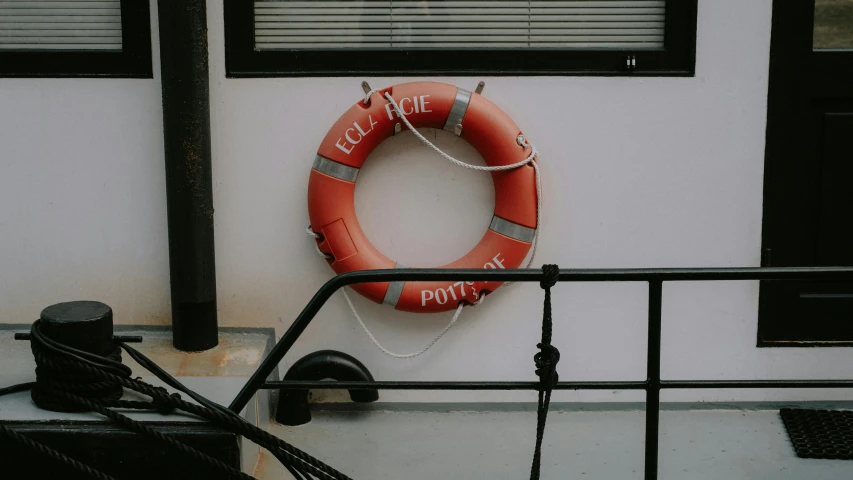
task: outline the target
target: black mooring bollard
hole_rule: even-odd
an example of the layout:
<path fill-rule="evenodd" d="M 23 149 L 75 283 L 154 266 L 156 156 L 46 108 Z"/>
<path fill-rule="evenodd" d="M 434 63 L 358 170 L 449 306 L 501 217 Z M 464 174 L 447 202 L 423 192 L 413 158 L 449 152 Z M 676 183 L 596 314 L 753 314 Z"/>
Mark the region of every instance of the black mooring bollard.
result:
<path fill-rule="evenodd" d="M 114 351 L 115 347 L 113 340 L 113 317 L 111 308 L 107 305 L 96 301 L 73 301 L 52 305 L 44 309 L 40 316 L 42 333 L 51 339 L 68 346 L 102 356 L 107 356 Z"/>

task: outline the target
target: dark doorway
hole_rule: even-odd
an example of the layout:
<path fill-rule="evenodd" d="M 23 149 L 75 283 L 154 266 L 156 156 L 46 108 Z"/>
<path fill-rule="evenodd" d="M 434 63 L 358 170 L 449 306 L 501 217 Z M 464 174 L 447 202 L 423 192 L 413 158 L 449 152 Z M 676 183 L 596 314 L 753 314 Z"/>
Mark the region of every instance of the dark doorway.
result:
<path fill-rule="evenodd" d="M 762 266 L 853 266 L 853 114 L 853 0 L 774 0 L 770 63 L 765 171 Z M 761 282 L 758 334 L 758 346 L 844 345 L 853 343 L 853 284 L 841 282 Z"/>

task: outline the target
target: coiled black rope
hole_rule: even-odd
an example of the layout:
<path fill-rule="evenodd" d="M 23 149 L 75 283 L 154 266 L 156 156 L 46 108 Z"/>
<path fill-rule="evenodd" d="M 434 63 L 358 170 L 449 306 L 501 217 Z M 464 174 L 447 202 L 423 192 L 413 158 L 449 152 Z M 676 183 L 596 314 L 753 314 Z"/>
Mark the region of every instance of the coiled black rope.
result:
<path fill-rule="evenodd" d="M 540 382 L 538 397 L 536 440 L 530 478 L 532 480 L 538 480 L 540 476 L 541 450 L 545 427 L 553 386 L 560 380 L 556 368 L 560 355 L 559 350 L 551 344 L 552 332 L 551 288 L 559 281 L 559 267 L 555 265 L 543 265 L 544 280 L 539 283 L 544 290 L 542 333 L 541 342 L 536 346 L 541 350 L 533 356 L 536 367 L 535 374 L 539 376 Z"/>
<path fill-rule="evenodd" d="M 315 478 L 322 480 L 352 480 L 345 475 L 288 443 L 249 423 L 232 411 L 190 390 L 138 351 L 121 342 L 116 342 L 117 349 L 106 358 L 61 344 L 47 337 L 41 332 L 40 321 L 36 321 L 31 328 L 31 347 L 37 366 L 37 379 L 35 383 L 19 385 L 3 389 L 0 394 L 33 388 L 33 399 L 44 408 L 65 411 L 93 411 L 106 416 L 124 427 L 160 442 L 224 473 L 229 478 L 254 478 L 198 450 L 161 433 L 112 409 L 123 408 L 154 410 L 163 413 L 179 410 L 201 417 L 232 433 L 238 434 L 269 450 L 291 473 L 296 479 Z M 0 435 L 67 465 L 81 473 L 100 480 L 115 480 L 108 475 L 81 463 L 56 450 L 34 441 L 0 424 Z M 171 394 L 165 389 L 131 378 L 131 370 L 120 362 L 120 348 L 140 364 L 165 383 L 194 399 L 199 405 L 183 400 L 178 393 Z M 150 397 L 152 401 L 133 401 L 119 400 L 124 389 L 129 389 Z"/>
<path fill-rule="evenodd" d="M 105 380 L 98 375 L 80 370 L 73 362 L 53 362 L 53 349 L 46 349 L 44 345 L 49 341 L 51 346 L 59 350 L 63 345 L 43 335 L 38 320 L 31 329 L 31 334 L 39 337 L 38 341 L 32 341 L 30 346 L 36 363 L 36 381 L 31 392 L 31 397 L 38 407 L 48 410 L 62 412 L 83 412 L 91 409 L 57 395 L 57 392 L 73 394 L 85 399 L 102 402 L 110 402 L 120 399 L 123 394 L 123 387 L 116 382 Z M 121 363 L 121 349 L 116 345 L 106 357 L 67 347 L 66 353 L 96 366 L 101 369 L 129 378 L 132 372 L 129 367 Z"/>

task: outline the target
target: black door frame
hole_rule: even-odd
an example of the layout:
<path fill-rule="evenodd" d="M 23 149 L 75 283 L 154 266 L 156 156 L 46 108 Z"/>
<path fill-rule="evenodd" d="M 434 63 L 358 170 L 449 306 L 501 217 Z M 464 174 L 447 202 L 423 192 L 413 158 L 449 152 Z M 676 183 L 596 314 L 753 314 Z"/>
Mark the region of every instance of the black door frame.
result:
<path fill-rule="evenodd" d="M 774 0 L 770 55 L 764 179 L 764 191 L 761 264 L 765 267 L 813 266 L 817 264 L 816 232 L 818 228 L 820 199 L 815 193 L 820 190 L 821 166 L 808 163 L 820 153 L 824 116 L 833 112 L 853 112 L 853 50 L 813 50 L 815 0 Z M 837 341 L 831 340 L 839 333 L 810 322 L 810 318 L 793 318 L 790 300 L 814 283 L 793 283 L 784 285 L 762 281 L 759 301 L 758 346 L 820 346 L 853 345 L 853 338 Z M 825 286 L 830 289 L 839 289 L 840 284 Z"/>

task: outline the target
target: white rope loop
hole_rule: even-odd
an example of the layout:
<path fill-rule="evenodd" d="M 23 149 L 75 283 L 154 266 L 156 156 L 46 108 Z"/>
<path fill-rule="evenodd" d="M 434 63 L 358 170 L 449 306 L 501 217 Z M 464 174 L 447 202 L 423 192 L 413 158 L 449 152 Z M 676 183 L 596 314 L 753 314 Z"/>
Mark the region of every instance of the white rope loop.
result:
<path fill-rule="evenodd" d="M 363 102 L 364 105 L 368 105 L 370 101 L 370 97 L 375 93 L 383 89 L 381 88 L 376 88 L 369 90 L 365 95 Z"/>
<path fill-rule="evenodd" d="M 530 268 L 535 258 L 541 224 L 542 197 L 541 176 L 537 162 L 538 152 L 534 145 L 528 142 L 522 134 L 517 137 L 517 142 L 520 146 L 531 149 L 529 156 L 523 160 L 509 165 L 491 166 L 484 166 L 472 165 L 461 161 L 447 154 L 427 139 L 412 125 L 398 105 L 387 91 L 385 97 L 393 107 L 398 116 L 418 139 L 448 161 L 463 168 L 479 171 L 504 171 L 519 168 L 529 164 L 534 168 L 535 176 L 537 200 L 536 213 L 536 228 L 531 244 L 531 254 L 525 268 Z M 401 359 L 410 359 L 421 355 L 426 352 L 442 338 L 459 319 L 464 303 L 459 304 L 451 320 L 442 331 L 420 350 L 406 354 L 401 354 L 390 351 L 381 344 L 368 328 L 356 310 L 345 288 L 341 291 L 351 311 L 363 330 L 378 349 L 390 357 Z M 372 89 L 365 94 L 362 104 L 369 105 L 370 98 L 373 94 L 383 89 Z M 315 233 L 309 224 L 306 230 L 307 234 L 315 239 L 321 238 L 319 234 Z M 319 255 L 328 260 L 330 256 L 320 250 L 315 241 L 314 246 Z M 481 305 L 485 299 L 486 295 L 481 295 L 475 305 Z M 505 285 L 509 285 L 513 282 L 505 282 Z"/>
<path fill-rule="evenodd" d="M 530 148 L 530 153 L 527 158 L 513 164 L 494 166 L 481 166 L 468 164 L 448 155 L 422 135 L 409 121 L 399 106 L 387 91 L 384 96 L 390 103 L 399 117 L 420 141 L 450 162 L 461 167 L 478 171 L 502 171 L 516 169 L 529 164 L 534 168 L 535 176 L 537 200 L 536 211 L 536 229 L 531 244 L 531 254 L 525 268 L 530 268 L 534 262 L 541 226 L 542 195 L 541 176 L 538 164 L 535 160 L 538 156 L 538 152 L 534 145 L 528 142 L 523 135 L 519 135 L 516 140 L 519 145 L 525 148 Z M 511 285 L 513 282 L 505 282 L 505 285 Z"/>
<path fill-rule="evenodd" d="M 414 358 L 426 352 L 456 323 L 460 316 L 464 304 L 460 303 L 451 320 L 445 328 L 424 347 L 416 352 L 405 354 L 394 353 L 383 346 L 376 338 L 368 328 L 356 310 L 352 301 L 345 288 L 341 291 L 352 313 L 357 320 L 361 327 L 371 340 L 382 352 L 391 357 L 401 359 Z M 306 227 L 306 233 L 316 240 L 322 237 L 311 229 L 310 225 Z M 321 251 L 315 241 L 314 245 L 316 250 L 319 255 L 326 259 L 330 258 L 327 254 Z M 474 305 L 479 305 L 483 303 L 485 296 L 484 294 Z"/>
<path fill-rule="evenodd" d="M 357 312 L 346 290 L 344 288 L 342 291 L 347 303 L 358 322 L 375 346 L 388 356 L 399 359 L 407 359 L 419 356 L 426 352 L 442 338 L 458 320 L 464 305 L 460 303 L 455 312 L 451 320 L 438 335 L 435 336 L 431 341 L 418 351 L 412 353 L 404 354 L 395 353 L 387 349 L 381 344 L 367 327 Z"/>
<path fill-rule="evenodd" d="M 318 244 L 314 241 L 314 246 L 317 253 L 321 256 L 328 260 L 332 260 L 333 256 L 324 252 L 320 249 Z M 313 231 L 310 225 L 306 227 L 306 233 L 310 236 L 316 240 L 320 240 L 321 236 Z"/>

